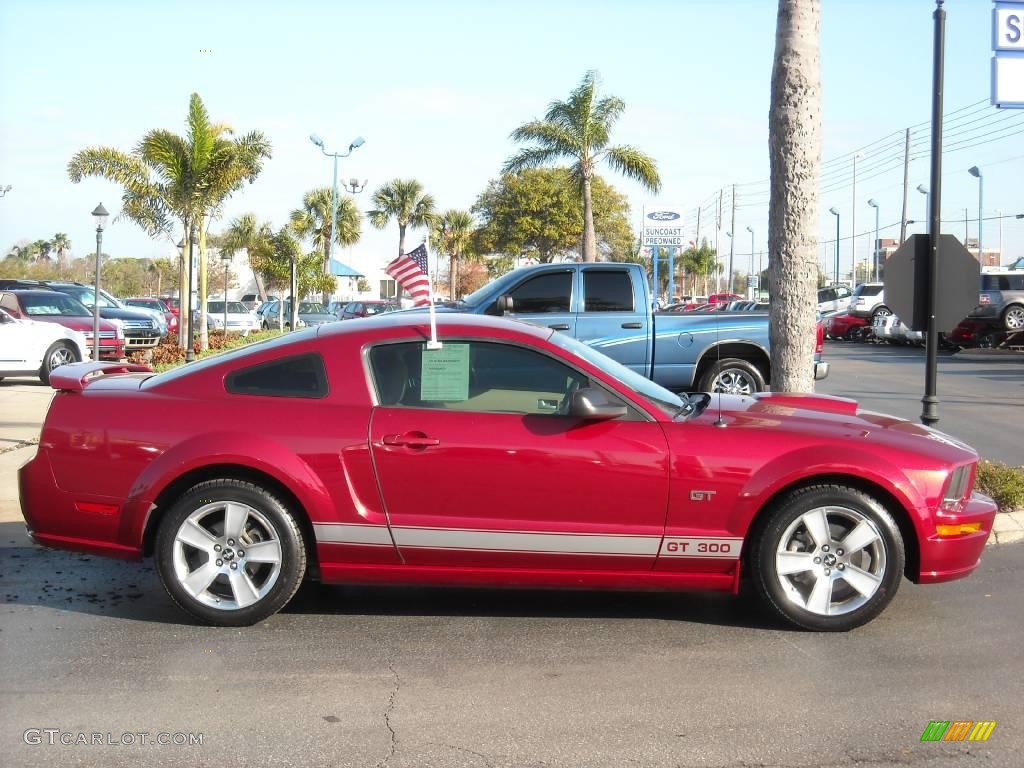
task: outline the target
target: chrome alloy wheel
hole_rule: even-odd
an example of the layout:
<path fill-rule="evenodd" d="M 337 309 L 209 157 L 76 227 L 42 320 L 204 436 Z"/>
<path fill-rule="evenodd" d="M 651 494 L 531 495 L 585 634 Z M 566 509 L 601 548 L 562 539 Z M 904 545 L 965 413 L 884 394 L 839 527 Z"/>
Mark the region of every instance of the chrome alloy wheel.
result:
<path fill-rule="evenodd" d="M 74 353 L 67 346 L 58 346 L 49 356 L 46 363 L 48 372 L 51 372 L 60 366 L 76 362 Z"/>
<path fill-rule="evenodd" d="M 782 535 L 775 557 L 775 570 L 783 592 L 791 602 L 812 613 L 822 616 L 838 616 L 857 610 L 875 596 L 886 575 L 885 547 L 880 531 L 874 522 L 861 513 L 847 507 L 827 506 L 813 509 L 793 521 Z"/>
<path fill-rule="evenodd" d="M 741 395 L 750 395 L 759 390 L 757 384 L 749 374 L 741 369 L 728 368 L 721 371 L 715 378 L 710 391 L 717 393 Z"/>
<path fill-rule="evenodd" d="M 1005 329 L 1013 331 L 1024 329 L 1024 307 L 1012 307 L 1006 311 L 1004 318 Z"/>
<path fill-rule="evenodd" d="M 282 552 L 280 537 L 268 518 L 247 504 L 231 501 L 217 501 L 203 506 L 191 513 L 179 527 L 174 539 L 173 560 L 175 575 L 182 588 L 197 601 L 216 609 L 228 611 L 245 608 L 263 599 L 275 585 L 281 572 Z"/>

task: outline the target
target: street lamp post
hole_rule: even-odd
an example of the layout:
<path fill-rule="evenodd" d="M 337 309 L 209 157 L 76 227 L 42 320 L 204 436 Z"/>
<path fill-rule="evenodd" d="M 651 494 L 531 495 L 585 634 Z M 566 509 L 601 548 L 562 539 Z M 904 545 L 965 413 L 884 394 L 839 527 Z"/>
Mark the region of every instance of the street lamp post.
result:
<path fill-rule="evenodd" d="M 225 251 L 221 253 L 221 260 L 224 266 L 224 287 L 223 298 L 224 302 L 223 323 L 223 331 L 226 340 L 228 328 L 228 278 L 229 266 L 232 260 L 231 255 Z"/>
<path fill-rule="evenodd" d="M 748 275 L 748 292 L 752 301 L 756 297 L 751 286 L 752 282 L 751 277 L 753 275 L 754 265 L 754 255 L 755 231 L 752 226 L 747 226 L 746 229 L 751 235 L 751 248 Z M 757 291 L 759 296 L 760 290 L 760 286 L 758 281 Z"/>
<path fill-rule="evenodd" d="M 193 319 L 195 312 L 192 299 L 193 287 L 193 274 L 194 252 L 195 242 L 197 238 L 197 228 L 195 223 L 190 224 L 188 248 L 189 253 L 188 268 L 188 306 L 187 329 L 187 345 L 185 359 L 187 363 L 194 361 L 195 357 L 194 352 L 194 324 Z"/>
<path fill-rule="evenodd" d="M 333 249 L 336 236 L 337 202 L 338 197 L 337 180 L 338 159 L 350 156 L 354 149 L 361 147 L 365 142 L 362 136 L 357 136 L 350 144 L 346 153 L 330 153 L 326 151 L 323 139 L 312 133 L 309 138 L 314 145 L 320 148 L 324 155 L 333 158 L 332 202 L 331 227 L 328 245 L 328 253 L 326 262 L 324 266 L 324 275 L 330 275 L 330 264 L 333 257 Z"/>
<path fill-rule="evenodd" d="M 178 306 L 179 312 L 178 339 L 179 347 L 184 350 L 186 345 L 186 339 L 187 325 L 184 314 L 188 305 L 183 295 L 179 295 Z M 181 294 L 181 287 L 185 281 L 187 273 L 185 262 L 185 243 L 183 237 L 176 246 L 179 254 L 179 294 Z"/>
<path fill-rule="evenodd" d="M 836 236 L 835 253 L 834 276 L 834 284 L 839 284 L 839 253 L 840 231 L 840 212 L 834 207 L 830 208 L 830 213 L 834 215 L 836 219 Z"/>
<path fill-rule="evenodd" d="M 867 204 L 875 209 L 875 222 L 874 245 L 874 281 L 879 282 L 880 264 L 880 253 L 879 228 L 879 204 L 873 199 L 869 199 Z"/>
<path fill-rule="evenodd" d="M 99 326 L 100 310 L 100 302 L 101 250 L 103 229 L 109 215 L 101 202 L 91 213 L 96 223 L 96 246 L 93 305 L 93 361 L 98 362 L 100 358 L 100 330 Z"/>
<path fill-rule="evenodd" d="M 983 197 L 983 176 L 978 166 L 974 166 L 968 169 L 969 174 L 978 179 L 978 201 L 978 259 L 980 264 L 984 264 L 982 247 L 983 247 L 982 235 L 983 219 L 982 213 Z"/>
<path fill-rule="evenodd" d="M 925 195 L 926 201 L 926 218 L 930 209 L 930 197 L 928 188 L 924 184 L 919 184 L 916 189 L 921 194 Z M 930 233 L 931 229 L 929 219 L 929 223 L 926 227 L 927 232 Z"/>

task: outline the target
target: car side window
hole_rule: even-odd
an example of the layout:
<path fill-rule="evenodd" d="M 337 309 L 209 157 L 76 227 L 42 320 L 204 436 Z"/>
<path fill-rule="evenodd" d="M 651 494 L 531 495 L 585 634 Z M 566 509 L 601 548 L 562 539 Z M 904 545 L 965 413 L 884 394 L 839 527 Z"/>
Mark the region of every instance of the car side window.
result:
<path fill-rule="evenodd" d="M 10 313 L 14 317 L 18 317 L 20 312 L 17 300 L 14 294 L 6 293 L 0 295 L 0 307 Z"/>
<path fill-rule="evenodd" d="M 317 399 L 325 397 L 328 393 L 328 384 L 322 356 L 315 354 L 302 354 L 268 361 L 231 372 L 225 377 L 225 388 L 229 393 L 243 395 L 255 395 L 277 397 L 310 398 Z"/>
<path fill-rule="evenodd" d="M 586 269 L 584 273 L 584 312 L 632 312 L 634 308 L 633 288 L 629 273 L 623 270 Z"/>
<path fill-rule="evenodd" d="M 836 289 L 836 295 L 839 299 L 850 297 L 851 293 L 848 287 L 840 287 Z"/>
<path fill-rule="evenodd" d="M 572 271 L 541 274 L 527 280 L 511 292 L 514 313 L 544 313 L 569 312 L 572 290 Z"/>
<path fill-rule="evenodd" d="M 832 301 L 836 299 L 836 292 L 831 289 L 823 289 L 818 292 L 818 303 L 822 303 Z"/>
<path fill-rule="evenodd" d="M 572 392 L 588 386 L 587 377 L 547 355 L 515 345 L 491 342 L 446 342 L 441 350 L 428 351 L 422 342 L 378 345 L 369 352 L 369 360 L 378 400 L 382 406 L 528 415 L 567 415 Z"/>

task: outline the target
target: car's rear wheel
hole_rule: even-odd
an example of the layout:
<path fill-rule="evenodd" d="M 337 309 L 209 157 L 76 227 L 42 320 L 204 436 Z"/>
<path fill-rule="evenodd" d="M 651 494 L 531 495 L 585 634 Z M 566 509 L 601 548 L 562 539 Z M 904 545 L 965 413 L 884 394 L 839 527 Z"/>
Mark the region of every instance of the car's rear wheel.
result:
<path fill-rule="evenodd" d="M 278 497 L 255 484 L 233 479 L 219 479 L 200 483 L 189 490 L 169 509 L 160 524 L 155 551 L 157 571 L 165 590 L 176 604 L 194 617 L 206 623 L 228 626 L 245 626 L 264 620 L 285 606 L 301 584 L 306 569 L 306 554 L 302 534 L 294 515 Z"/>
<path fill-rule="evenodd" d="M 889 316 L 892 314 L 891 310 L 885 306 L 879 306 L 873 310 L 871 317 L 871 321 L 872 325 L 876 317 Z"/>
<path fill-rule="evenodd" d="M 44 385 L 49 384 L 50 375 L 54 370 L 62 365 L 79 362 L 79 358 L 78 354 L 71 345 L 62 341 L 52 344 L 44 356 L 42 365 L 39 371 L 39 378 Z"/>
<path fill-rule="evenodd" d="M 1024 306 L 1018 305 L 1012 305 L 1004 311 L 1002 320 L 1004 328 L 1008 331 L 1014 332 L 1024 330 Z"/>
<path fill-rule="evenodd" d="M 766 388 L 765 379 L 759 370 L 750 362 L 736 358 L 726 358 L 711 365 L 701 378 L 699 389 L 704 392 L 718 392 L 729 394 L 747 395 L 762 391 Z"/>
<path fill-rule="evenodd" d="M 905 552 L 898 526 L 884 506 L 876 499 L 861 491 L 840 485 L 823 485 L 796 490 L 781 500 L 767 518 L 751 550 L 751 571 L 755 586 L 767 605 L 792 624 L 814 631 L 846 631 L 865 624 L 877 616 L 896 594 L 904 568 Z"/>

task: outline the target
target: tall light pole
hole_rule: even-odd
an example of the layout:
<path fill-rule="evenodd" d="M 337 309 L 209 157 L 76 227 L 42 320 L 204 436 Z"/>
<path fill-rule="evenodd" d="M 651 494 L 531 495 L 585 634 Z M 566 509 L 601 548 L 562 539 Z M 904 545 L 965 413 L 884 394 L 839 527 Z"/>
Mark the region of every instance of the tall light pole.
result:
<path fill-rule="evenodd" d="M 755 232 L 752 226 L 747 226 L 746 229 L 751 235 L 751 248 L 748 275 L 748 291 L 752 300 L 755 295 L 751 286 L 752 280 L 749 278 L 753 275 L 754 265 L 754 254 Z M 757 291 L 759 296 L 760 290 L 760 286 L 758 281 Z"/>
<path fill-rule="evenodd" d="M 856 192 L 857 170 L 857 160 L 862 157 L 859 153 L 854 155 L 853 160 L 853 179 L 852 183 L 853 187 L 851 215 L 851 282 L 856 283 L 856 211 L 857 203 Z"/>
<path fill-rule="evenodd" d="M 100 309 L 100 296 L 101 256 L 102 234 L 109 215 L 101 202 L 91 213 L 96 223 L 96 245 L 95 264 L 93 310 L 93 361 L 97 363 L 100 359 L 100 331 L 99 327 Z"/>
<path fill-rule="evenodd" d="M 880 266 L 880 252 L 881 250 L 879 238 L 879 215 L 880 209 L 878 203 L 873 199 L 869 199 L 867 204 L 875 209 L 874 255 L 874 281 L 879 282 Z"/>
<path fill-rule="evenodd" d="M 189 230 L 188 253 L 189 251 L 188 268 L 188 301 L 187 334 L 187 345 L 185 357 L 186 363 L 192 362 L 195 358 L 194 351 L 194 325 L 193 318 L 195 313 L 192 299 L 193 287 L 193 274 L 194 252 L 195 243 L 198 236 L 195 222 L 192 222 Z"/>
<path fill-rule="evenodd" d="M 232 258 L 228 252 L 222 250 L 221 258 L 224 268 L 224 287 L 223 298 L 224 302 L 223 325 L 223 333 L 226 340 L 228 328 L 228 278 L 229 268 Z"/>
<path fill-rule="evenodd" d="M 834 207 L 830 208 L 830 213 L 834 215 L 836 219 L 836 238 L 835 253 L 834 276 L 834 284 L 839 284 L 839 252 L 840 230 L 840 212 Z"/>
<path fill-rule="evenodd" d="M 333 249 L 336 236 L 337 204 L 338 195 L 337 186 L 337 179 L 338 159 L 350 156 L 354 149 L 361 147 L 365 142 L 362 136 L 357 136 L 350 144 L 346 153 L 330 153 L 326 151 L 323 139 L 312 133 L 309 138 L 314 145 L 320 148 L 324 155 L 333 158 L 332 205 L 331 228 L 328 246 L 328 253 L 324 268 L 324 275 L 330 275 L 330 264 L 333 257 Z M 325 294 L 324 303 L 328 301 Z"/>
<path fill-rule="evenodd" d="M 178 307 L 179 311 L 178 339 L 180 349 L 185 350 L 187 326 L 184 314 L 188 305 L 184 296 L 179 295 Z M 186 274 L 185 255 L 185 243 L 183 237 L 176 246 L 179 253 L 179 294 L 180 288 L 184 283 Z"/>
<path fill-rule="evenodd" d="M 978 166 L 974 166 L 967 170 L 970 175 L 978 179 L 978 259 L 980 264 L 984 264 L 983 257 L 983 245 L 982 236 L 983 218 L 982 214 L 983 198 L 983 176 Z"/>
<path fill-rule="evenodd" d="M 734 248 L 734 239 L 732 231 L 727 231 L 726 234 L 730 241 L 729 273 L 728 286 L 728 292 L 733 294 L 734 290 L 733 262 Z"/>
<path fill-rule="evenodd" d="M 920 193 L 925 195 L 926 201 L 926 220 L 928 217 L 928 212 L 930 209 L 930 197 L 928 188 L 924 184 L 919 184 L 916 189 Z M 930 222 L 926 228 L 926 231 L 930 233 Z"/>

